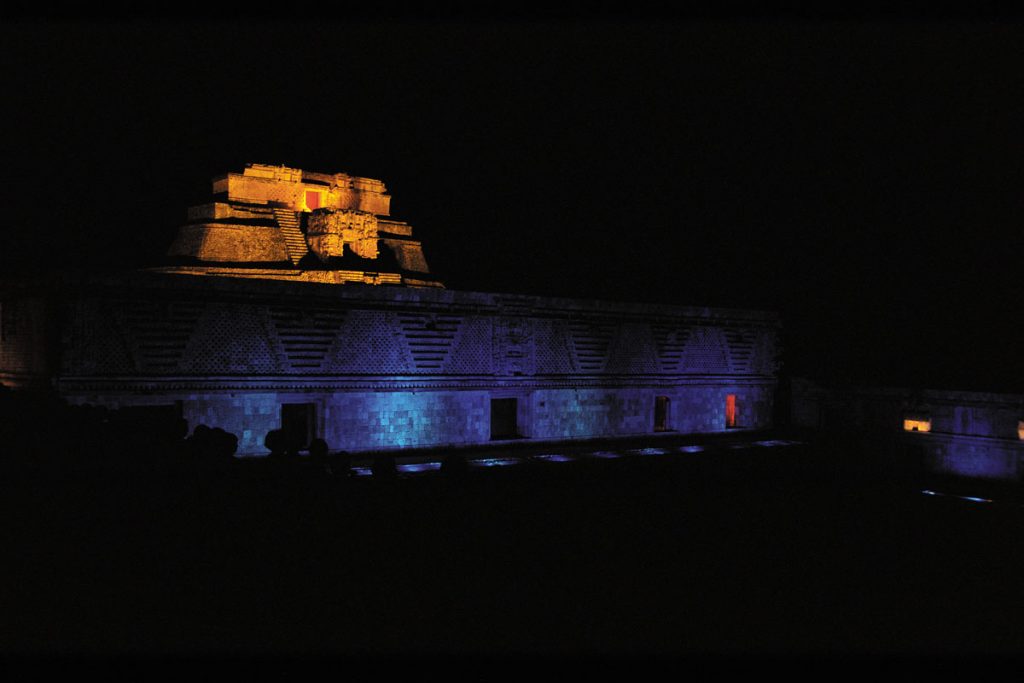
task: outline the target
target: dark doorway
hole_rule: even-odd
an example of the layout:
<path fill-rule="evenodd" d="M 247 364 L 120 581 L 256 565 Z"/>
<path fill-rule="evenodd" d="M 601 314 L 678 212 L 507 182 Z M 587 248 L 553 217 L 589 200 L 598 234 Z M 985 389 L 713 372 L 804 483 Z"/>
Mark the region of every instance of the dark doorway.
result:
<path fill-rule="evenodd" d="M 655 403 L 654 432 L 669 431 L 668 419 L 670 404 L 670 399 L 666 396 L 657 396 Z"/>
<path fill-rule="evenodd" d="M 736 395 L 732 394 L 726 395 L 726 428 L 732 428 L 737 427 L 737 406 Z"/>
<path fill-rule="evenodd" d="M 315 437 L 315 421 L 316 417 L 315 404 L 311 403 L 300 403 L 296 404 L 282 404 L 281 411 L 281 418 L 282 430 L 290 443 L 301 449 L 307 448 L 309 444 Z"/>
<path fill-rule="evenodd" d="M 517 422 L 517 398 L 503 398 L 501 399 L 491 399 L 491 439 L 509 439 L 518 437 Z"/>

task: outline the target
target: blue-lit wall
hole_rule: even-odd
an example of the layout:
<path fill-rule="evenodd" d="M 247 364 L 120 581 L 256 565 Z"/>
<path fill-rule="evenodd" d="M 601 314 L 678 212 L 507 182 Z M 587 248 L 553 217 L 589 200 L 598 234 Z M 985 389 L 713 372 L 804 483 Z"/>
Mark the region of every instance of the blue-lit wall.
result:
<path fill-rule="evenodd" d="M 420 392 L 398 391 L 385 393 L 358 393 L 334 395 L 325 400 L 323 437 L 331 444 L 347 450 L 385 449 L 479 443 L 489 440 L 490 402 L 486 391 L 445 392 Z"/>
<path fill-rule="evenodd" d="M 946 437 L 942 435 L 925 435 L 926 449 L 931 456 L 927 464 L 932 472 L 972 478 L 1016 480 L 1020 478 L 1020 467 L 1024 450 L 1019 443 L 1007 440 L 983 439 L 954 435 Z"/>
<path fill-rule="evenodd" d="M 266 432 L 281 427 L 281 405 L 292 403 L 312 404 L 316 433 L 333 448 L 353 451 L 471 444 L 491 441 L 491 399 L 516 398 L 518 436 L 533 439 L 567 439 L 654 433 L 656 397 L 669 398 L 666 428 L 680 433 L 725 431 L 726 395 L 736 395 L 739 428 L 762 428 L 771 425 L 777 358 L 778 317 L 772 313 L 600 302 L 426 289 L 347 286 L 334 287 L 266 281 L 236 282 L 165 276 L 85 289 L 63 300 L 60 366 L 54 384 L 71 402 L 117 406 L 178 404 L 188 424 L 220 427 L 239 436 L 239 453 L 261 455 Z"/>
<path fill-rule="evenodd" d="M 760 428 L 771 424 L 773 387 L 715 385 L 649 388 L 542 390 L 533 392 L 530 436 L 541 438 L 575 438 L 597 435 L 606 436 L 650 433 L 654 428 L 654 408 L 657 396 L 669 397 L 667 429 L 679 432 L 716 432 L 726 430 L 725 416 L 726 394 L 735 394 L 740 408 L 738 427 Z"/>
<path fill-rule="evenodd" d="M 183 415 L 190 425 L 203 424 L 220 427 L 239 436 L 239 454 L 262 454 L 267 452 L 263 444 L 266 433 L 281 426 L 281 405 L 295 403 L 313 404 L 315 419 L 315 433 L 333 448 L 355 451 L 477 443 L 489 440 L 490 402 L 486 392 L 475 391 L 455 392 L 405 391 L 383 392 L 238 392 L 231 394 L 166 395 L 161 399 L 166 401 L 181 400 Z M 137 399 L 126 403 L 138 405 Z"/>
<path fill-rule="evenodd" d="M 267 432 L 281 427 L 281 404 L 312 403 L 316 421 L 315 432 L 333 448 L 355 451 L 451 446 L 491 442 L 491 398 L 517 398 L 519 436 L 528 439 L 568 439 L 651 434 L 655 429 L 655 404 L 657 396 L 668 396 L 671 402 L 666 427 L 676 433 L 725 432 L 725 395 L 735 393 L 740 412 L 738 428 L 762 428 L 771 424 L 771 387 L 690 386 L 677 388 L 638 388 L 510 390 L 355 392 L 249 392 L 190 394 L 167 392 L 142 396 L 101 394 L 74 397 L 74 402 L 107 405 L 110 409 L 142 405 L 168 405 L 180 402 L 183 417 L 192 425 L 217 426 L 239 436 L 239 454 L 266 454 L 263 441 Z"/>

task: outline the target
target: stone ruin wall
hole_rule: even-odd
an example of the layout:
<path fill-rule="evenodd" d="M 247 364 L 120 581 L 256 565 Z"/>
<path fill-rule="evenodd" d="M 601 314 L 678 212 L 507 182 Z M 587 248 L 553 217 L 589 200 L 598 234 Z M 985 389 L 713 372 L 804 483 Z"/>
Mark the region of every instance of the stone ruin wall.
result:
<path fill-rule="evenodd" d="M 179 401 L 189 423 L 219 426 L 240 436 L 240 453 L 263 454 L 262 440 L 268 430 L 280 427 L 282 403 L 315 404 L 319 433 L 334 448 L 357 450 L 484 443 L 490 441 L 490 399 L 515 398 L 523 438 L 564 439 L 652 433 L 655 397 L 669 397 L 668 428 L 682 432 L 725 431 L 725 394 L 737 395 L 741 428 L 765 428 L 772 422 L 777 350 L 777 319 L 770 316 L 748 318 L 696 309 L 691 312 L 653 315 L 626 306 L 587 302 L 580 308 L 529 297 L 504 300 L 500 295 L 460 293 L 454 298 L 438 298 L 445 291 L 397 289 L 367 300 L 353 295 L 328 305 L 321 296 L 305 300 L 256 297 L 80 298 L 64 312 L 74 323 L 62 356 L 59 385 L 69 400 L 117 407 L 142 404 L 163 405 Z M 293 295 L 313 285 L 290 285 Z"/>

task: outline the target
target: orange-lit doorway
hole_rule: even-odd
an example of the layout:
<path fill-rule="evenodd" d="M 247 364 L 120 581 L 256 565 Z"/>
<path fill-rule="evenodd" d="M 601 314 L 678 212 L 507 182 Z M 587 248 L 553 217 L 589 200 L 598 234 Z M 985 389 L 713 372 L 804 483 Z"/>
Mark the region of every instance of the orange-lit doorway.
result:
<path fill-rule="evenodd" d="M 305 193 L 305 203 L 308 210 L 314 210 L 320 208 L 320 192 L 312 191 L 307 190 Z"/>
<path fill-rule="evenodd" d="M 737 426 L 737 415 L 736 394 L 728 394 L 726 397 L 726 428 L 733 428 Z"/>

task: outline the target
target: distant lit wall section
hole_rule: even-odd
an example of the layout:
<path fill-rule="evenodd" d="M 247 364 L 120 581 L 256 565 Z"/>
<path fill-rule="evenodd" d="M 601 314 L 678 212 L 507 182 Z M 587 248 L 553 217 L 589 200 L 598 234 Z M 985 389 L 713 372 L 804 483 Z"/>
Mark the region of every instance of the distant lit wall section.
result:
<path fill-rule="evenodd" d="M 830 389 L 802 380 L 793 382 L 793 408 L 794 424 L 800 427 L 821 430 L 833 435 L 863 440 L 877 453 L 889 449 L 890 460 L 894 465 L 918 462 L 926 474 L 985 479 L 1019 481 L 1024 477 L 1024 420 L 1020 419 L 1024 395 L 930 389 L 926 390 L 889 387 L 849 387 Z"/>
<path fill-rule="evenodd" d="M 1018 475 L 1018 464 L 1021 458 L 1019 449 L 1007 448 L 1004 444 L 953 436 L 935 445 L 934 459 L 930 466 L 931 470 L 938 473 L 983 479 L 1016 479 Z"/>
<path fill-rule="evenodd" d="M 905 418 L 903 421 L 903 430 L 907 432 L 931 432 L 931 420 L 927 418 Z"/>

